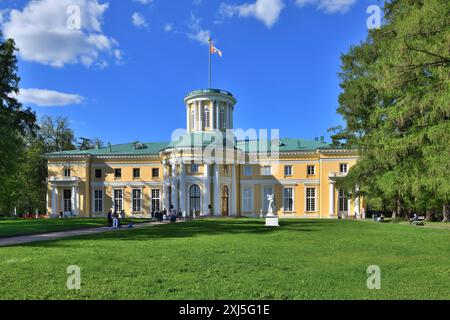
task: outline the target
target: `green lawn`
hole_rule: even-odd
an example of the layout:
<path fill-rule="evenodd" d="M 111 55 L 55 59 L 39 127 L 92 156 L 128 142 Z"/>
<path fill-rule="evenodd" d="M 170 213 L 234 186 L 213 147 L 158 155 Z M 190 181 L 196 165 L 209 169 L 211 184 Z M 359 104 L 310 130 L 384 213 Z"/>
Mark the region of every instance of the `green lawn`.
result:
<path fill-rule="evenodd" d="M 105 218 L 98 218 L 86 219 L 78 218 L 76 219 L 10 219 L 0 219 L 0 238 L 22 235 L 26 235 L 50 232 L 73 230 L 78 229 L 100 227 L 104 226 L 108 223 Z M 146 219 L 132 219 L 136 223 L 150 221 Z M 123 223 L 127 223 L 127 218 Z"/>
<path fill-rule="evenodd" d="M 117 232 L 113 232 L 49 242 L 43 242 L 13 247 L 0 248 L 0 266 L 3 271 L 0 280 L 0 299 L 292 299 L 450 299 L 450 230 L 343 220 L 280 220 L 281 227 L 276 229 L 265 228 L 261 219 L 209 219 Z M 78 291 L 66 290 L 67 270 L 68 265 L 77 265 L 81 267 L 82 288 Z M 366 285 L 367 275 L 366 270 L 369 265 L 378 265 L 381 269 L 381 290 L 369 290 Z"/>

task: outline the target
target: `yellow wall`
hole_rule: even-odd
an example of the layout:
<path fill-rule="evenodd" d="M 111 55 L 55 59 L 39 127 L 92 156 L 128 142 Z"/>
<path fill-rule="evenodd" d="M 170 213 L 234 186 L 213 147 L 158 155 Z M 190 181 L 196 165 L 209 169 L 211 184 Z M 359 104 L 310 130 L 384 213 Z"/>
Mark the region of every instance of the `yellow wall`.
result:
<path fill-rule="evenodd" d="M 244 175 L 245 165 L 239 165 L 237 169 L 237 189 L 236 194 L 238 198 L 236 204 L 237 214 L 249 214 L 241 211 L 242 205 L 242 187 L 249 186 L 253 187 L 253 214 L 259 214 L 262 207 L 262 195 L 264 186 L 274 186 L 276 212 L 280 215 L 302 217 L 329 217 L 329 175 L 333 172 L 339 172 L 339 163 L 348 163 L 348 170 L 356 163 L 357 155 L 353 153 L 335 154 L 330 155 L 316 152 L 303 155 L 282 156 L 278 164 L 270 160 L 261 160 L 259 164 L 252 164 L 252 176 Z M 112 197 L 114 188 L 124 189 L 124 198 L 123 207 L 127 215 L 131 214 L 131 197 L 133 188 L 142 189 L 142 214 L 146 215 L 150 214 L 150 189 L 160 189 L 161 210 L 163 206 L 163 167 L 159 158 L 148 158 L 142 159 L 113 159 L 83 158 L 74 160 L 70 162 L 66 159 L 52 159 L 48 161 L 49 176 L 63 177 L 64 168 L 70 168 L 71 176 L 80 178 L 80 182 L 78 186 L 80 215 L 85 217 L 92 216 L 92 190 L 98 188 L 104 190 L 104 204 L 103 213 L 107 212 L 113 205 Z M 288 186 L 294 188 L 294 213 L 283 213 L 283 189 Z M 305 212 L 306 187 L 316 188 L 316 212 Z M 199 176 L 204 176 L 204 166 L 200 164 L 198 173 L 190 173 L 190 164 L 185 164 L 186 175 Z M 271 175 L 261 175 L 261 168 L 265 165 L 271 165 L 274 169 Z M 49 183 L 47 209 L 50 214 L 52 207 L 52 193 Z M 292 166 L 293 176 L 284 176 L 284 165 Z M 59 192 L 57 213 L 62 210 L 61 196 L 63 187 L 58 187 Z M 229 165 L 228 175 L 224 175 L 222 164 L 219 169 L 221 177 L 232 176 L 232 165 Z M 122 177 L 118 180 L 114 176 L 114 168 L 122 168 Z M 307 175 L 307 165 L 315 165 L 315 175 Z M 335 187 L 335 218 L 338 213 L 338 191 Z M 133 178 L 133 168 L 140 168 L 140 178 Z M 159 168 L 159 177 L 152 177 L 152 168 Z M 102 178 L 95 178 L 95 169 L 102 169 Z M 354 201 L 350 201 L 349 216 L 354 214 Z M 212 192 L 210 198 L 213 205 L 215 198 Z M 212 182 L 214 174 L 212 170 L 210 176 Z M 123 184 L 126 186 L 115 186 Z M 230 187 L 230 197 L 232 196 Z"/>

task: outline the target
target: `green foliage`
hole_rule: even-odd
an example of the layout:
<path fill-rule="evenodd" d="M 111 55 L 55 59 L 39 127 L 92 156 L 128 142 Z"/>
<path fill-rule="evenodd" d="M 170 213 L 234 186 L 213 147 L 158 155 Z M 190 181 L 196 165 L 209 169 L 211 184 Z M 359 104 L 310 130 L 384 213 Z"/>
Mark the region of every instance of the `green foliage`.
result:
<path fill-rule="evenodd" d="M 397 0 L 386 3 L 384 11 L 386 23 L 379 30 L 371 30 L 366 41 L 352 48 L 342 58 L 341 86 L 343 91 L 339 98 L 340 106 L 338 110 L 346 122 L 346 127 L 339 129 L 333 138 L 337 142 L 358 147 L 362 158 L 340 185 L 350 190 L 356 184 L 360 185 L 362 194 L 374 199 L 374 203 L 383 204 L 401 214 L 403 210 L 414 211 L 439 210 L 450 201 L 450 182 L 447 175 L 450 170 L 450 121 L 450 7 L 445 0 Z"/>
<path fill-rule="evenodd" d="M 20 186 L 20 182 L 17 176 L 20 169 L 20 163 L 25 151 L 25 143 L 23 137 L 27 135 L 33 135 L 36 128 L 35 123 L 35 114 L 29 109 L 24 109 L 21 104 L 17 99 L 20 79 L 17 73 L 17 59 L 15 55 L 16 48 L 13 39 L 3 40 L 1 33 L 0 36 L 0 137 L 0 212 L 11 213 L 19 195 L 17 191 Z"/>

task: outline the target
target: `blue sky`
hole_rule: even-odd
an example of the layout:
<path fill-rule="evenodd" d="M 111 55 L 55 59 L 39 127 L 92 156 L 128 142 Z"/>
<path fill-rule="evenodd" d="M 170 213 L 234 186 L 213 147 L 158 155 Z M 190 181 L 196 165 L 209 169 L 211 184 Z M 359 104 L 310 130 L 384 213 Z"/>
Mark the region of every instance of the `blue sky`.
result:
<path fill-rule="evenodd" d="M 235 110 L 235 128 L 279 128 L 281 137 L 312 139 L 316 136 L 329 136 L 326 129 L 342 122 L 336 111 L 338 104 L 340 55 L 366 37 L 367 6 L 380 3 L 376 0 L 177 0 L 58 0 L 18 1 L 0 0 L 0 21 L 3 32 L 8 36 L 14 37 L 20 49 L 19 70 L 23 92 L 20 99 L 40 115 L 68 116 L 77 136 L 101 138 L 105 142 L 117 143 L 135 141 L 168 141 L 175 128 L 184 128 L 186 119 L 183 98 L 188 91 L 208 87 L 208 47 L 204 42 L 209 33 L 224 57 L 213 56 L 213 87 L 228 90 L 239 100 Z M 81 10 L 81 30 L 68 30 L 66 21 L 72 12 L 65 11 L 70 4 L 77 4 Z"/>

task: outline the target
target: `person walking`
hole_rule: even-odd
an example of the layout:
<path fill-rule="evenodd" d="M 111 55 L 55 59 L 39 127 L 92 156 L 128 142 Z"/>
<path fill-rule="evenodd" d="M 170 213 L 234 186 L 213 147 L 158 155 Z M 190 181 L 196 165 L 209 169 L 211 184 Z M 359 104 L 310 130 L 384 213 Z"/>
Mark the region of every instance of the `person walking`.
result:
<path fill-rule="evenodd" d="M 113 215 L 113 228 L 116 229 L 118 228 L 118 222 L 119 214 L 115 211 Z"/>
<path fill-rule="evenodd" d="M 112 227 L 113 223 L 112 211 L 110 209 L 109 212 L 107 214 L 107 219 L 108 227 Z"/>

